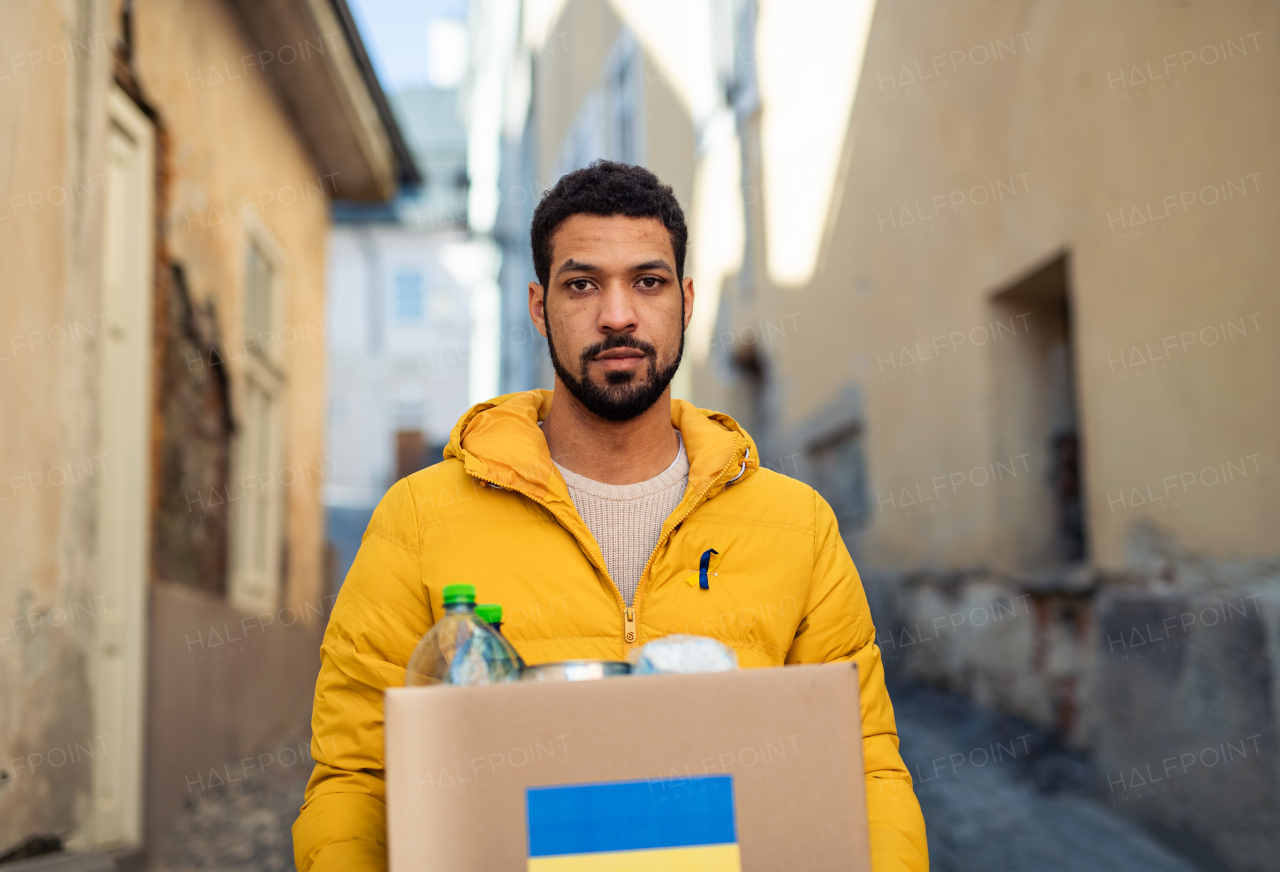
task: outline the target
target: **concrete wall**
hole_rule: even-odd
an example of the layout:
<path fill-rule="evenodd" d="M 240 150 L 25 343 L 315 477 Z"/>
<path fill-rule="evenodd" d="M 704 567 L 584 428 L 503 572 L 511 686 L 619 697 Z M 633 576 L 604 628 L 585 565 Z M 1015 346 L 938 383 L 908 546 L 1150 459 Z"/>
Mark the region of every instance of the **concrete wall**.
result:
<path fill-rule="evenodd" d="M 246 335 L 245 268 L 250 228 L 264 235 L 282 253 L 284 306 L 269 344 L 285 378 L 281 466 L 267 487 L 284 491 L 284 549 L 279 606 L 252 617 L 229 607 L 223 598 L 165 583 L 187 579 L 159 577 L 152 591 L 147 814 L 148 843 L 180 803 L 215 787 L 208 769 L 236 768 L 240 760 L 267 752 L 306 725 L 318 660 L 318 645 L 330 599 L 322 566 L 323 522 L 320 489 L 336 463 L 323 446 L 327 331 L 324 302 L 328 204 L 336 179 L 324 177 L 259 68 L 246 68 L 240 59 L 257 51 L 230 10 L 221 3 L 175 4 L 157 1 L 135 4 L 135 66 L 142 91 L 162 120 L 167 132 L 169 178 L 164 229 L 168 259 L 182 267 L 194 307 L 211 307 L 218 317 L 233 420 L 241 413 L 246 358 L 256 339 Z M 184 493 L 187 524 L 218 526 L 218 509 L 191 506 Z M 207 347 L 201 360 L 187 367 L 191 380 L 215 375 Z"/>
<path fill-rule="evenodd" d="M 1068 253 L 1076 389 L 1084 456 L 1085 513 L 1091 560 L 1106 567 L 1124 566 L 1130 529 L 1141 512 L 1188 547 L 1224 556 L 1264 557 L 1277 551 L 1267 523 L 1276 498 L 1277 409 L 1242 399 L 1264 395 L 1280 366 L 1276 345 L 1265 340 L 1277 255 L 1257 234 L 1276 225 L 1280 205 L 1266 182 L 1276 171 L 1273 116 L 1259 111 L 1280 78 L 1280 60 L 1260 41 L 1278 12 L 1270 6 L 1243 3 L 1190 6 L 1018 3 L 964 9 L 884 1 L 878 4 L 846 143 L 845 163 L 815 275 L 800 289 L 770 289 L 761 260 L 755 272 L 766 298 L 739 325 L 794 316 L 799 333 L 777 339 L 769 354 L 779 388 L 782 429 L 795 429 L 853 382 L 865 397 L 864 434 L 874 521 L 855 541 L 864 564 L 1023 567 L 1035 562 L 1025 526 L 1050 523 L 1032 491 L 1002 484 L 931 484 L 1028 452 L 1025 478 L 1044 482 L 1052 461 L 1043 440 L 1017 440 L 1006 416 L 1028 414 L 1002 379 L 1018 365 L 1004 349 L 1045 342 L 1055 327 L 993 298 L 1063 251 Z M 903 488 L 915 492 L 938 499 L 893 514 Z M 1128 87 L 1149 60 L 1156 75 L 1172 52 L 1165 78 Z M 1148 485 L 1164 500 L 1128 509 Z M 990 338 L 997 317 L 1005 321 L 999 343 Z M 702 380 L 710 397 L 718 379 L 710 372 Z M 1183 50 L 1198 56 L 1183 70 Z"/>
<path fill-rule="evenodd" d="M 536 121 L 539 181 L 549 181 L 559 151 L 588 93 L 600 85 L 602 67 L 623 23 L 606 0 L 568 0 L 545 46 L 535 55 L 533 111 Z M 678 100 L 653 60 L 642 51 L 644 149 L 646 165 L 674 190 L 687 215 L 691 210 L 695 160 L 695 137 L 688 111 Z"/>
<path fill-rule="evenodd" d="M 505 138 L 500 187 L 503 195 L 495 234 L 504 253 L 501 274 L 502 295 L 501 384 L 503 391 L 551 387 L 554 376 L 544 341 L 534 333 L 527 314 L 527 283 L 536 280 L 528 246 L 529 221 L 538 198 L 553 181 L 566 144 L 592 91 L 602 91 L 605 62 L 619 41 L 624 25 L 615 7 L 606 0 L 568 0 L 541 45 L 531 47 L 532 85 L 528 119 L 519 136 Z M 696 159 L 695 131 L 691 116 L 641 41 L 637 68 L 638 88 L 636 114 L 640 118 L 638 147 L 646 166 L 671 185 L 688 218 L 692 216 Z M 683 384 L 683 369 L 673 388 L 679 393 Z M 603 124 L 603 117 L 590 119 Z"/>
<path fill-rule="evenodd" d="M 662 78 L 655 62 L 649 57 L 642 54 L 642 74 L 644 78 L 644 111 L 646 166 L 665 183 L 671 186 L 689 221 L 692 217 L 696 151 L 695 132 L 687 110 Z"/>
<path fill-rule="evenodd" d="M 21 4 L 6 6 L 0 40 L 6 62 L 0 77 L 6 135 L 0 151 L 0 259 L 4 273 L 0 304 L 0 481 L 0 749 L 0 852 L 30 833 L 67 831 L 84 821 L 89 801 L 92 759 L 86 753 L 102 753 L 104 738 L 94 742 L 87 662 L 103 603 L 94 599 L 94 473 L 101 472 L 103 459 L 97 458 L 95 361 L 102 330 L 100 294 L 105 99 L 111 40 L 108 3 Z"/>
<path fill-rule="evenodd" d="M 1034 583 L 998 574 L 872 571 L 864 574 L 890 683 L 921 681 L 959 691 L 982 705 L 1028 720 L 1090 756 L 1095 797 L 1116 813 L 1133 816 L 1206 869 L 1272 870 L 1280 825 L 1276 803 L 1280 780 L 1275 748 L 1280 735 L 1280 597 L 1274 587 L 1275 566 L 1249 584 L 1200 590 L 1154 589 L 1139 572 L 1120 575 L 1079 570 Z"/>
<path fill-rule="evenodd" d="M 568 0 L 550 34 L 546 47 L 534 57 L 532 112 L 536 119 L 537 181 L 548 183 L 561 146 L 587 94 L 598 86 L 604 61 L 621 28 L 621 21 L 607 2 L 600 0 Z"/>
<path fill-rule="evenodd" d="M 1275 753 L 1277 737 L 1276 698 L 1280 683 L 1280 602 L 1275 593 L 1232 591 L 1230 596 L 1195 594 L 1113 596 L 1101 603 L 1098 691 L 1101 719 L 1108 727 L 1098 733 L 1096 761 L 1098 792 L 1109 804 L 1147 823 L 1193 853 L 1235 869 L 1273 869 L 1280 844 L 1280 772 Z"/>
<path fill-rule="evenodd" d="M 770 284 L 761 205 L 747 204 L 749 269 L 725 290 L 711 357 L 694 371 L 695 400 L 760 425 L 765 463 L 811 481 L 837 504 L 858 504 L 826 477 L 815 433 L 845 432 L 865 466 L 864 516 L 841 521 L 868 588 L 889 675 L 944 685 L 1051 730 L 1095 760 L 1098 795 L 1214 868 L 1274 869 L 1280 660 L 1273 604 L 1280 586 L 1277 504 L 1280 347 L 1267 339 L 1274 307 L 1280 201 L 1268 180 L 1277 178 L 1276 114 L 1265 111 L 1280 82 L 1280 60 L 1267 41 L 1280 9 L 1256 2 L 1192 5 L 1022 2 L 957 6 L 884 0 L 878 2 L 815 273 L 798 288 Z M 1084 553 L 1072 556 L 1065 525 L 1063 461 L 1049 437 L 1070 418 L 1071 396 L 1079 439 Z M 746 126 L 743 184 L 761 192 L 763 156 Z"/>
<path fill-rule="evenodd" d="M 6 289 L 0 298 L 0 404 L 5 419 L 0 447 L 0 690 L 0 852 L 32 834 L 74 834 L 90 820 L 92 753 L 111 755 L 113 737 L 95 737 L 90 673 L 93 645 L 109 605 L 99 595 L 95 477 L 102 467 L 98 430 L 102 299 L 105 104 L 120 27 L 119 2 L 72 4 L 13 4 L 6 8 L 0 40 L 7 66 L 0 73 L 5 138 L 0 153 L 0 253 Z M 324 179 L 266 80 L 239 65 L 257 50 L 221 2 L 134 2 L 132 75 L 158 120 L 161 203 L 161 283 L 173 263 L 181 266 L 196 306 L 213 301 L 228 354 L 233 412 L 243 374 L 234 349 L 243 347 L 244 220 L 256 221 L 284 254 L 287 312 L 276 340 L 286 384 L 283 465 L 324 469 L 324 248 L 328 219 Z M 267 735 L 278 706 L 311 695 L 316 637 L 280 644 L 277 653 L 219 681 L 196 681 L 171 654 L 184 636 L 228 611 L 215 597 L 167 609 L 161 596 L 152 618 L 152 784 L 158 796 L 173 796 L 185 767 L 228 749 L 237 753 Z M 284 607 L 323 606 L 321 475 L 299 475 L 286 492 Z M 171 375 L 195 379 L 208 364 L 207 358 Z M 213 66 L 242 78 L 210 85 Z M 175 732 L 175 724 L 197 724 L 186 732 Z"/>
<path fill-rule="evenodd" d="M 245 215 L 250 214 L 284 253 L 287 306 L 274 339 L 287 377 L 283 469 L 295 471 L 285 489 L 288 550 L 283 604 L 297 604 L 322 594 L 323 511 L 318 497 L 323 478 L 308 469 L 325 468 L 323 438 L 325 388 L 324 293 L 328 199 L 316 189 L 332 194 L 334 179 L 324 179 L 260 69 L 241 60 L 259 49 L 244 34 L 234 12 L 218 2 L 179 4 L 154 0 L 134 4 L 136 69 L 139 81 L 169 133 L 170 175 L 165 231 L 169 257 L 184 267 L 194 304 L 213 300 L 221 317 L 235 415 L 246 350 L 244 295 L 246 251 Z M 296 63 L 323 63 L 316 55 Z"/>
<path fill-rule="evenodd" d="M 319 668 L 319 646 L 333 597 L 254 616 L 228 607 L 223 599 L 179 585 L 162 583 L 152 586 L 151 603 L 154 633 L 151 650 L 148 725 L 150 738 L 147 801 L 148 844 L 153 844 L 170 816 L 213 792 L 251 788 L 270 767 L 308 765 L 309 756 L 298 760 L 296 739 L 306 739 L 315 681 Z M 281 748 L 295 749 L 277 761 Z"/>

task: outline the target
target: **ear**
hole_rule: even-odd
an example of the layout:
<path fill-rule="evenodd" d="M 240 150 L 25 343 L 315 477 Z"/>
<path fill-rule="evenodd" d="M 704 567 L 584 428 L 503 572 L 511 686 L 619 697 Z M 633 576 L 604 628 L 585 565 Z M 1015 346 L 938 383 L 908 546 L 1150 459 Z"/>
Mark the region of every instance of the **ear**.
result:
<path fill-rule="evenodd" d="M 544 295 L 542 285 L 536 282 L 530 282 L 528 286 L 529 296 L 528 304 L 530 317 L 539 333 L 545 338 L 547 337 L 545 305 Z"/>
<path fill-rule="evenodd" d="M 693 314 L 694 299 L 695 295 L 693 281 L 692 277 L 685 277 L 683 283 L 682 291 L 684 299 L 684 328 L 687 330 Z"/>

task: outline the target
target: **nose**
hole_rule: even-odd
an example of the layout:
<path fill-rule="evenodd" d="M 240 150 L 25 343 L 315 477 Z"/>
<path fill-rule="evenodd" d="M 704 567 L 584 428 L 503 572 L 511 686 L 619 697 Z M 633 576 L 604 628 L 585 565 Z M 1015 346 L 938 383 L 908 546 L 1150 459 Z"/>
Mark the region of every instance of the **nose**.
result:
<path fill-rule="evenodd" d="M 601 333 L 635 332 L 638 326 L 638 319 L 632 294 L 628 285 L 624 282 L 609 282 L 601 296 L 601 307 L 597 323 Z"/>

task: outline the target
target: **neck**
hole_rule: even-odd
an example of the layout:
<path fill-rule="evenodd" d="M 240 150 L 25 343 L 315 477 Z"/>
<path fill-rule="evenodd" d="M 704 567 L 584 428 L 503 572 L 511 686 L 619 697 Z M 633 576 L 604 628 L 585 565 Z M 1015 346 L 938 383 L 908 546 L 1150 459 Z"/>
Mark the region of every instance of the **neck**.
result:
<path fill-rule="evenodd" d="M 604 484 L 619 485 L 632 484 L 652 479 L 667 469 L 678 455 L 679 440 L 671 421 L 670 388 L 645 412 L 633 419 L 622 422 L 607 421 L 593 414 L 580 404 L 556 377 L 552 405 L 542 427 L 553 460 L 570 471 Z"/>

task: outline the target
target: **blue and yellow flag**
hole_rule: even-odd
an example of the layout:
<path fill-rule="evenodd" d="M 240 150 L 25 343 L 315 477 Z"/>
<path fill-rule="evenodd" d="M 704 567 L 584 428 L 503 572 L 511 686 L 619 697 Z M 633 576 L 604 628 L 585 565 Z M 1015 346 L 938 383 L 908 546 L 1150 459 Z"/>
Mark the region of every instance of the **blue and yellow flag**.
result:
<path fill-rule="evenodd" d="M 679 781 L 647 780 L 526 788 L 529 846 L 528 872 L 636 872 L 659 869 L 675 872 L 741 872 L 734 811 L 732 775 L 685 778 Z"/>

